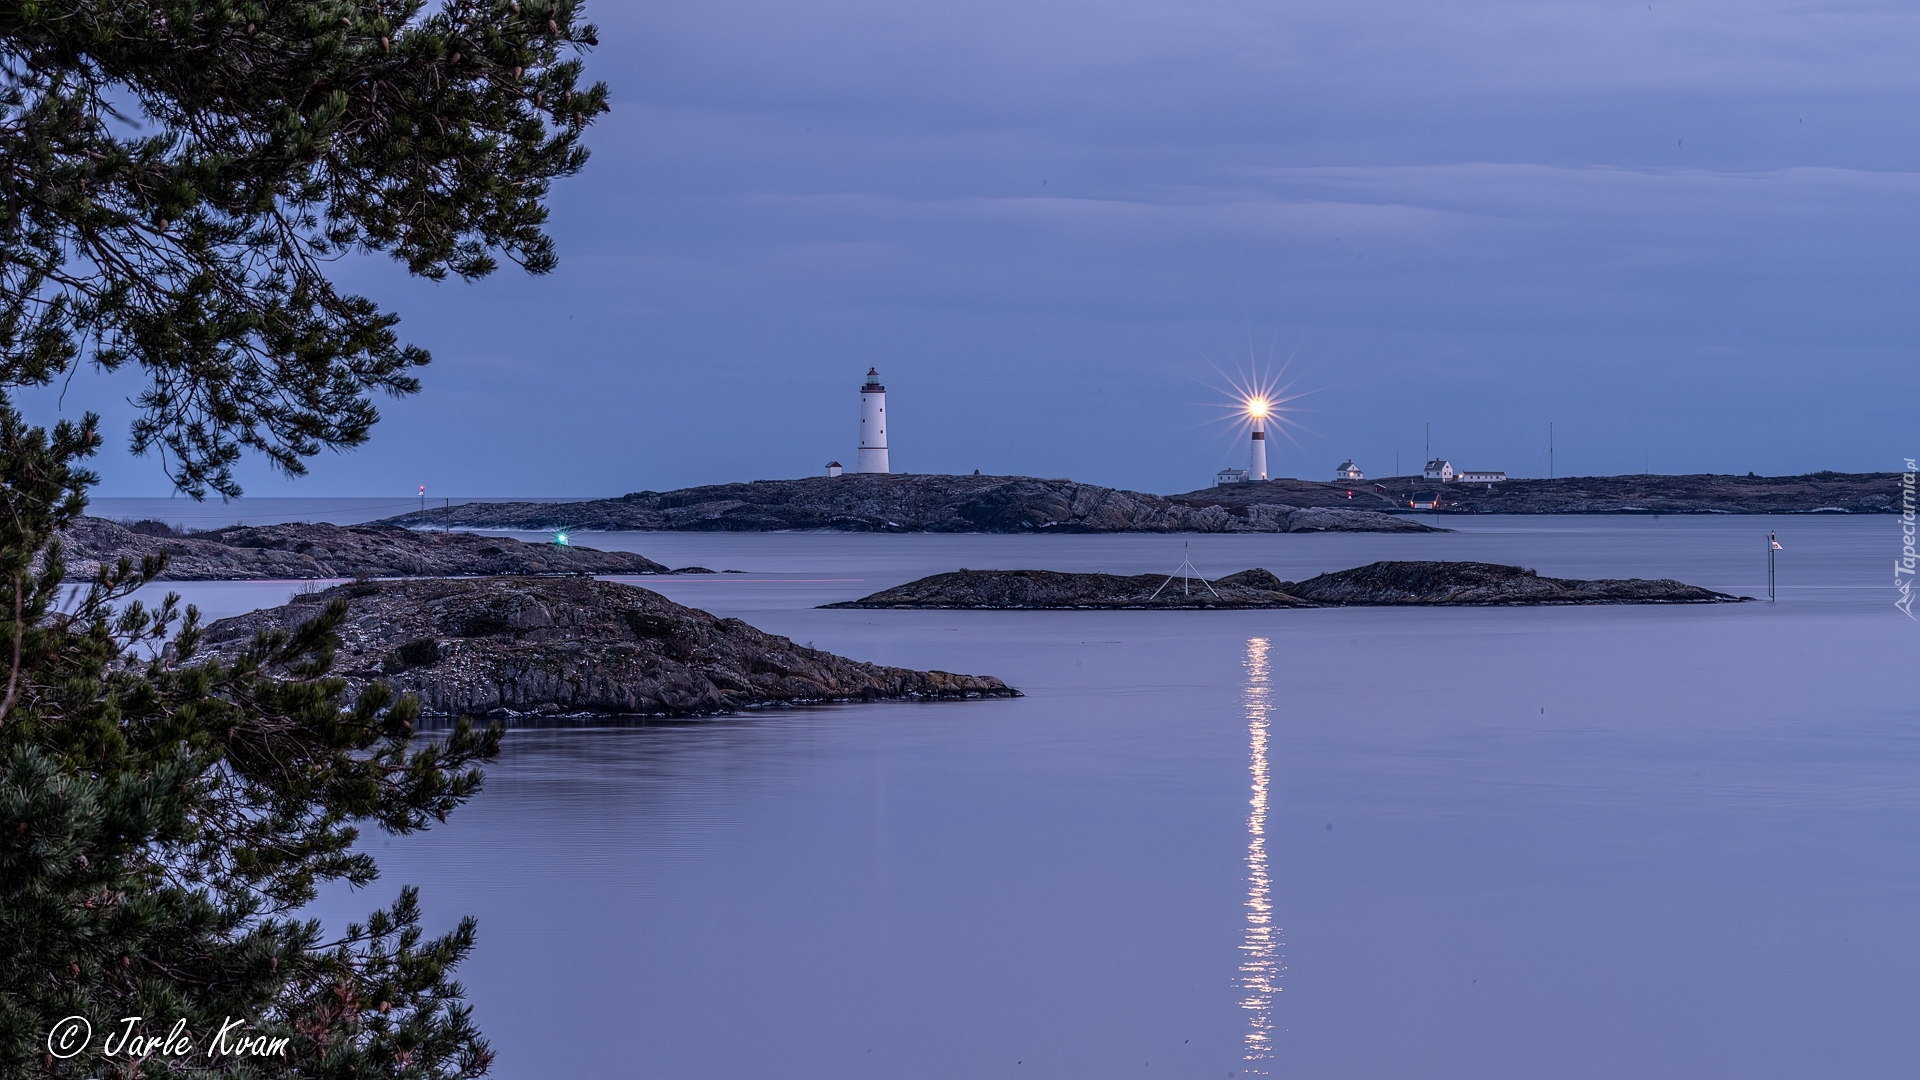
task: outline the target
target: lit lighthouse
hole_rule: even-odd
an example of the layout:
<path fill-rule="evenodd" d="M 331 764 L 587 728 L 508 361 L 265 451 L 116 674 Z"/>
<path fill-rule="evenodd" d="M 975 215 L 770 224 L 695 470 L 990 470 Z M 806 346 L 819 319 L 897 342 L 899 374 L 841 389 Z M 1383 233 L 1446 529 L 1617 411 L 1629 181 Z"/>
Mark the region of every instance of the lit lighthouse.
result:
<path fill-rule="evenodd" d="M 855 473 L 890 473 L 885 409 L 886 393 L 875 368 L 870 368 L 865 382 L 861 389 L 861 425 Z"/>
<path fill-rule="evenodd" d="M 1268 479 L 1267 471 L 1266 436 L 1264 425 L 1269 412 L 1269 403 L 1264 396 L 1254 396 L 1247 401 L 1246 408 L 1252 427 L 1249 471 L 1248 480 L 1253 481 L 1264 481 Z"/>

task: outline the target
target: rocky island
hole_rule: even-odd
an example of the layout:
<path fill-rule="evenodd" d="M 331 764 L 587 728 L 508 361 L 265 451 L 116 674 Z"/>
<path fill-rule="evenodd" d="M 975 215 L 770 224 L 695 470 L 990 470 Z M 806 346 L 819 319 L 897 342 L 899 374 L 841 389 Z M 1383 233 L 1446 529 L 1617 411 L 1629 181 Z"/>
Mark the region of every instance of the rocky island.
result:
<path fill-rule="evenodd" d="M 1163 574 L 1130 576 L 1026 570 L 998 571 L 963 570 L 927 577 L 856 600 L 823 606 L 834 608 L 883 609 L 906 608 L 1032 610 L 1313 608 L 1351 606 L 1519 606 L 1593 604 L 1738 602 L 1744 599 L 1666 579 L 1563 579 L 1540 576 L 1532 569 L 1480 562 L 1382 561 L 1297 582 L 1285 581 L 1259 568 L 1212 580 L 1170 578 Z"/>
<path fill-rule="evenodd" d="M 1716 474 L 1603 476 L 1549 479 L 1515 478 L 1493 483 L 1439 482 L 1412 476 L 1348 482 L 1327 482 L 1291 479 L 1224 485 L 1167 497 L 1169 501 L 1181 506 L 1230 508 L 1281 502 L 1305 508 L 1348 507 L 1398 513 L 1411 512 L 1411 503 L 1439 496 L 1439 508 L 1421 514 L 1680 514 L 1892 513 L 1898 509 L 1900 474 L 1819 472 L 1797 476 L 1769 477 Z"/>
<path fill-rule="evenodd" d="M 314 617 L 336 598 L 348 604 L 335 669 L 355 690 L 378 678 L 419 697 L 428 715 L 700 717 L 759 707 L 842 701 L 970 699 L 1020 696 L 997 678 L 864 664 L 763 632 L 737 619 L 719 618 L 634 586 L 581 578 L 518 578 L 359 582 L 299 596 L 286 605 L 217 621 L 205 631 L 202 648 L 231 656 L 264 630 L 290 629 Z"/>
<path fill-rule="evenodd" d="M 1054 478 L 918 474 L 864 474 L 714 485 L 567 503 L 473 503 L 388 519 L 391 525 L 503 530 L 692 531 L 828 530 L 874 532 L 999 533 L 1174 533 L 1432 532 L 1433 514 L 1758 513 L 1888 513 L 1896 508 L 1899 473 L 1851 474 L 1824 472 L 1790 477 L 1711 475 L 1511 479 L 1492 484 L 1442 483 L 1413 476 L 1339 483 L 1291 479 L 1229 484 L 1166 497 Z M 1413 518 L 1413 504 L 1438 494 L 1439 507 Z"/>
<path fill-rule="evenodd" d="M 69 580 L 89 580 L 101 563 L 165 553 L 169 560 L 161 581 L 321 579 L 325 578 L 571 574 L 647 575 L 680 572 L 711 572 L 697 567 L 678 572 L 636 553 L 603 551 L 572 545 L 531 544 L 510 538 L 458 532 L 429 532 L 379 525 L 342 527 L 324 523 L 231 527 L 188 534 L 151 521 L 134 526 L 83 516 L 62 536 Z"/>
<path fill-rule="evenodd" d="M 387 524 L 509 530 L 676 531 L 753 531 L 812 530 L 957 533 L 1170 533 L 1435 532 L 1434 527 L 1370 507 L 1302 506 L 1279 499 L 1212 505 L 1064 480 L 1015 477 L 901 474 L 861 474 L 717 485 L 569 503 L 472 503 L 387 519 Z"/>

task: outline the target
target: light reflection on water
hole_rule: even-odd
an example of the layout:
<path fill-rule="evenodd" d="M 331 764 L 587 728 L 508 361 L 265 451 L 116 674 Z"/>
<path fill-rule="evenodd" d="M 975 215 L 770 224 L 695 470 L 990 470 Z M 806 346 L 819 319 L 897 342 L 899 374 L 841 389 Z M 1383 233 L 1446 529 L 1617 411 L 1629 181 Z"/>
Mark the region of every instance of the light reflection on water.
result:
<path fill-rule="evenodd" d="M 1269 639 L 1255 636 L 1247 640 L 1245 705 L 1248 724 L 1251 783 L 1252 791 L 1248 821 L 1248 889 L 1244 957 L 1240 967 L 1242 988 L 1246 995 L 1240 1004 L 1250 1014 L 1245 1056 L 1250 1074 L 1267 1075 L 1262 1065 L 1273 1058 L 1272 997 L 1279 992 L 1279 946 L 1273 919 L 1266 839 L 1266 825 L 1270 777 L 1267 756 L 1271 690 L 1269 684 Z"/>

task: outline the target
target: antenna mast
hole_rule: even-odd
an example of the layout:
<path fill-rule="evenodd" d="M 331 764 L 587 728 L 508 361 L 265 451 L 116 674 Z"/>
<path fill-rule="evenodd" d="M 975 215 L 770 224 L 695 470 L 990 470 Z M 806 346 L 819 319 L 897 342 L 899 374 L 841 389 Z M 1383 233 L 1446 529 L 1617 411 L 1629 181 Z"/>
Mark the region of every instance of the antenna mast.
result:
<path fill-rule="evenodd" d="M 1150 601 L 1155 598 L 1177 577 L 1182 581 L 1183 596 L 1190 595 L 1190 580 L 1198 579 L 1216 599 L 1222 599 L 1209 580 L 1204 577 L 1190 561 L 1190 542 L 1183 542 L 1183 561 L 1170 577 L 1148 597 Z"/>

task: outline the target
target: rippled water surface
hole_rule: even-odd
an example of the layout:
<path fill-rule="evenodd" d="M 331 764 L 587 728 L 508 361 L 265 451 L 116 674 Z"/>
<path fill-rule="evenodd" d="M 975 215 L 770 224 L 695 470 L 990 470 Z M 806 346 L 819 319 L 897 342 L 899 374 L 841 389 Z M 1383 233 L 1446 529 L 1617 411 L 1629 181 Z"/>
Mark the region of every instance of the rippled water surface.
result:
<path fill-rule="evenodd" d="M 1000 675 L 1028 695 L 1013 701 L 785 709 L 696 724 L 513 731 L 478 800 L 428 835 L 374 840 L 386 877 L 367 894 L 328 893 L 320 913 L 340 919 L 418 883 L 439 926 L 475 913 L 483 936 L 463 975 L 505 1077 L 1711 1077 L 1906 1076 L 1920 1064 L 1920 718 L 1913 661 L 1920 627 L 1892 608 L 1892 519 L 1475 519 L 1448 536 L 1191 537 L 1194 562 L 1216 574 L 1261 564 L 1289 578 L 1385 558 L 1489 558 L 1566 576 L 1663 576 L 1763 596 L 1763 531 L 1782 530 L 1781 601 L 1713 607 L 1058 613 L 820 611 L 813 607 L 959 566 L 1157 571 L 1179 564 L 1182 538 L 615 534 L 578 540 L 746 574 L 647 581 L 674 598 L 863 660 Z M 214 615 L 284 600 L 286 583 L 183 588 Z"/>

